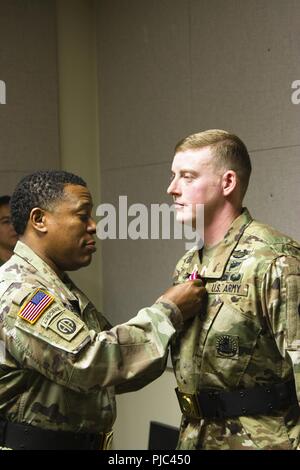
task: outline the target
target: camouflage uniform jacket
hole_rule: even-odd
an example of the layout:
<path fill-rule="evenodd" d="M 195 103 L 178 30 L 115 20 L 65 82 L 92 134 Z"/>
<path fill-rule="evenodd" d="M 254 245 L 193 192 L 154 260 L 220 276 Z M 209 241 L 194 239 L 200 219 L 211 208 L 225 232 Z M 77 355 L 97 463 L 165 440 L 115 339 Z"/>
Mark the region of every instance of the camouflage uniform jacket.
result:
<path fill-rule="evenodd" d="M 205 271 L 206 287 L 208 291 L 208 305 L 206 310 L 186 325 L 184 330 L 171 340 L 172 359 L 179 390 L 185 393 L 193 393 L 202 389 L 233 390 L 287 381 L 295 376 L 299 399 L 300 382 L 299 378 L 300 328 L 299 312 L 300 296 L 300 246 L 294 241 L 271 228 L 252 219 L 245 208 L 242 213 L 233 223 L 223 240 L 218 246 Z M 237 418 L 195 419 L 182 418 L 178 448 L 183 449 L 295 449 L 299 444 L 300 429 L 299 408 L 294 406 L 270 416 L 241 416 Z M 199 273 L 202 269 L 197 248 L 186 253 L 178 263 L 175 272 L 175 283 L 184 282 L 197 264 Z M 221 348 L 224 342 L 232 348 Z"/>
<path fill-rule="evenodd" d="M 111 430 L 115 417 L 115 386 L 120 386 L 121 391 L 139 388 L 160 375 L 165 367 L 168 343 L 175 330 L 174 325 L 182 315 L 173 303 L 158 302 L 149 308 L 144 308 L 132 319 L 107 331 L 110 326 L 104 317 L 98 313 L 86 296 L 77 288 L 67 276 L 64 283 L 45 262 L 23 243 L 18 242 L 13 257 L 0 268 L 0 416 L 12 422 L 26 423 L 48 429 L 68 431 L 97 433 Z M 28 304 L 30 297 L 38 288 L 53 296 L 54 300 L 33 325 L 18 315 L 21 309 Z"/>

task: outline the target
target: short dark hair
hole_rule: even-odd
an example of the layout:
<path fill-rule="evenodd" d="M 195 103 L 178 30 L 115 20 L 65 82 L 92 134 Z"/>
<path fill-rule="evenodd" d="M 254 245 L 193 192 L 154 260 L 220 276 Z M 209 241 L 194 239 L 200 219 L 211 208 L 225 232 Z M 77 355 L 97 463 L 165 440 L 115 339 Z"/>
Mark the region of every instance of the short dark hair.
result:
<path fill-rule="evenodd" d="M 215 129 L 211 129 L 209 130 L 190 135 L 178 142 L 175 148 L 175 153 L 182 152 L 188 150 L 197 150 L 206 147 L 211 147 L 214 157 L 214 162 L 221 167 L 227 170 L 234 170 L 239 178 L 240 183 L 241 199 L 243 199 L 248 186 L 252 168 L 249 154 L 246 146 L 240 138 L 236 135 L 223 130 Z"/>
<path fill-rule="evenodd" d="M 5 206 L 10 204 L 11 197 L 8 195 L 2 195 L 4 196 L 0 196 L 0 207 L 4 206 L 5 204 Z"/>
<path fill-rule="evenodd" d="M 24 233 L 28 222 L 31 210 L 35 207 L 39 207 L 46 210 L 50 210 L 54 203 L 63 198 L 64 194 L 64 186 L 68 184 L 74 185 L 87 186 L 84 180 L 80 177 L 65 171 L 46 170 L 44 171 L 38 171 L 22 178 L 11 197 L 10 205 L 12 222 L 17 233 L 21 235 Z"/>

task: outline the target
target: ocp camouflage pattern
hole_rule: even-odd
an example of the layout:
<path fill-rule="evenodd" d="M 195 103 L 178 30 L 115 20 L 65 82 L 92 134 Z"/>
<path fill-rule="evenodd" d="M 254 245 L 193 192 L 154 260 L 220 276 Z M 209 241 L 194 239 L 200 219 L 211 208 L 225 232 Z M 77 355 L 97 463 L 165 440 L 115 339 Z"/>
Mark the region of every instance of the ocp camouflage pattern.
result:
<path fill-rule="evenodd" d="M 31 424 L 46 429 L 88 433 L 106 432 L 111 430 L 116 416 L 115 391 L 120 393 L 137 389 L 145 385 L 162 373 L 165 366 L 169 341 L 175 331 L 171 318 L 174 323 L 180 312 L 165 300 L 143 309 L 127 323 L 110 328 L 110 324 L 96 309 L 89 300 L 74 284 L 66 274 L 62 281 L 47 264 L 22 242 L 18 242 L 13 257 L 0 268 L 0 362 L 0 418 L 14 422 Z M 55 297 L 55 301 L 50 305 L 35 323 L 31 324 L 17 315 L 20 309 L 35 290 L 41 288 Z"/>
<path fill-rule="evenodd" d="M 173 364 L 179 390 L 186 393 L 194 393 L 202 389 L 233 390 L 283 382 L 295 377 L 298 399 L 300 395 L 300 248 L 299 244 L 268 226 L 253 220 L 245 208 L 242 213 L 234 222 L 223 240 L 217 247 L 204 273 L 208 294 L 208 308 L 185 326 L 184 330 L 173 338 L 171 344 Z M 182 418 L 178 449 L 296 449 L 299 444 L 300 428 L 299 407 L 291 406 L 268 416 L 241 416 L 237 418 L 195 419 Z M 199 273 L 203 268 L 200 262 L 199 251 L 195 248 L 186 253 L 176 266 L 174 283 L 184 282 L 197 264 Z"/>

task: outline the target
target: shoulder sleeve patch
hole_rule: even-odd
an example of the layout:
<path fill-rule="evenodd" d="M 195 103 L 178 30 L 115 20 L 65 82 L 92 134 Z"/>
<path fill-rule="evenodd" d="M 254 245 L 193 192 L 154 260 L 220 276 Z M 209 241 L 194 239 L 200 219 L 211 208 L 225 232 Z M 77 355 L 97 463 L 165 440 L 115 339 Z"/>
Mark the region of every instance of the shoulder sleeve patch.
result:
<path fill-rule="evenodd" d="M 18 316 L 14 326 L 18 329 L 21 330 L 31 337 L 36 338 L 46 343 L 49 347 L 53 347 L 67 352 L 73 354 L 79 353 L 85 345 L 91 341 L 90 332 L 85 324 L 75 313 L 68 310 L 62 305 L 55 301 L 49 308 L 43 316 L 37 320 L 35 324 L 25 321 L 24 321 Z"/>
<path fill-rule="evenodd" d="M 33 293 L 30 297 L 21 308 L 18 313 L 18 316 L 33 325 L 38 319 L 45 311 L 51 304 L 54 300 L 54 297 L 45 290 L 38 288 Z"/>
<path fill-rule="evenodd" d="M 55 320 L 50 323 L 49 328 L 57 334 L 66 340 L 70 341 L 83 329 L 84 323 L 78 318 L 74 314 L 71 318 L 66 312 L 62 312 Z"/>
<path fill-rule="evenodd" d="M 12 293 L 12 297 L 11 295 L 12 302 L 16 305 L 21 306 L 26 298 L 30 296 L 36 289 L 36 287 L 32 286 L 23 286 L 20 288 L 16 288 Z"/>

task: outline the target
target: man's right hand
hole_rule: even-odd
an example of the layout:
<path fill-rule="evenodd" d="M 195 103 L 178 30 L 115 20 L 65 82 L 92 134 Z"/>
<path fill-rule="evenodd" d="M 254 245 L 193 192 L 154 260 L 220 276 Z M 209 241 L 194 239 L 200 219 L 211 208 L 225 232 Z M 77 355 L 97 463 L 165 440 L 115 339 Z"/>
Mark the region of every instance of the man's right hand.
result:
<path fill-rule="evenodd" d="M 187 281 L 167 289 L 164 293 L 158 300 L 168 300 L 176 304 L 180 310 L 184 321 L 188 320 L 198 314 L 206 308 L 207 296 L 207 292 L 205 288 L 201 279 L 197 279 L 193 281 Z"/>

